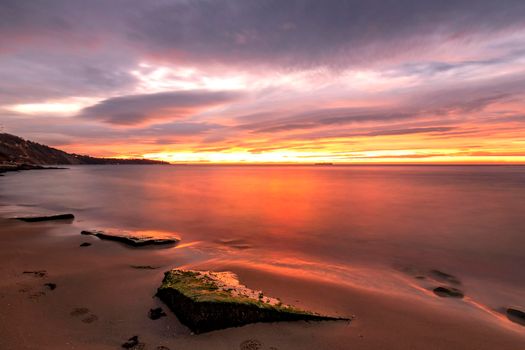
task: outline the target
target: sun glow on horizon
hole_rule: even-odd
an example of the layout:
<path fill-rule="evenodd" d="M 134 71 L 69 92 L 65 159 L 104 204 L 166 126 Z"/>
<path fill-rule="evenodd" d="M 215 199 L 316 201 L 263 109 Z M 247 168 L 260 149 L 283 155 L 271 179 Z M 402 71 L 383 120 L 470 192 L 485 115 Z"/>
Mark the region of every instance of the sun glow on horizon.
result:
<path fill-rule="evenodd" d="M 384 151 L 352 152 L 341 156 L 335 155 L 331 156 L 321 152 L 302 152 L 282 150 L 254 154 L 247 151 L 217 152 L 172 152 L 150 153 L 143 154 L 142 158 L 165 161 L 174 164 L 252 164 L 410 164 L 422 164 L 426 163 L 447 164 L 472 164 L 476 163 L 485 164 L 504 163 L 515 164 L 525 164 L 525 154 L 521 155 L 496 156 L 486 155 L 461 155 L 460 150 L 432 150 L 421 152 L 415 152 L 410 150 L 396 151 Z"/>

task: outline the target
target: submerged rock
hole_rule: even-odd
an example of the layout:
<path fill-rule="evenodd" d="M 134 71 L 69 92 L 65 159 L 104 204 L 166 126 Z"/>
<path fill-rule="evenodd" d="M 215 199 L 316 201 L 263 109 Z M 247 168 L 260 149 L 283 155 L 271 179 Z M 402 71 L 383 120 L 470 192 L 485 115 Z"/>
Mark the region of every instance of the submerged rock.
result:
<path fill-rule="evenodd" d="M 525 311 L 514 308 L 511 307 L 506 310 L 507 314 L 507 317 L 512 321 L 518 323 L 522 325 L 525 325 Z"/>
<path fill-rule="evenodd" d="M 200 333 L 259 322 L 293 321 L 304 320 L 311 321 L 344 320 L 349 321 L 349 319 L 319 315 L 314 313 L 283 304 L 277 299 L 264 296 L 262 292 L 252 290 L 241 284 L 232 272 L 214 272 L 183 270 L 175 269 L 165 273 L 163 281 L 157 292 L 157 296 L 175 313 L 180 321 L 196 333 Z"/>
<path fill-rule="evenodd" d="M 131 246 L 138 247 L 153 245 L 172 245 L 176 244 L 181 240 L 174 238 L 158 238 L 150 236 L 135 236 L 131 234 L 123 233 L 108 233 L 103 231 L 93 230 L 85 230 L 80 233 L 86 235 L 92 235 L 97 237 L 101 239 L 108 240 L 117 241 Z"/>
<path fill-rule="evenodd" d="M 433 290 L 435 294 L 441 297 L 442 297 L 463 298 L 464 296 L 463 292 L 461 290 L 454 288 L 450 287 L 446 287 L 440 286 L 442 287 L 437 287 Z"/>
<path fill-rule="evenodd" d="M 67 213 L 69 214 L 63 214 L 44 216 L 37 216 L 23 217 L 19 217 L 11 218 L 18 220 L 26 222 L 40 222 L 44 221 L 61 220 L 73 220 L 75 215 Z"/>
<path fill-rule="evenodd" d="M 433 275 L 433 277 L 440 281 L 447 282 L 458 285 L 462 282 L 456 277 L 452 275 L 442 271 L 434 269 L 429 272 Z"/>

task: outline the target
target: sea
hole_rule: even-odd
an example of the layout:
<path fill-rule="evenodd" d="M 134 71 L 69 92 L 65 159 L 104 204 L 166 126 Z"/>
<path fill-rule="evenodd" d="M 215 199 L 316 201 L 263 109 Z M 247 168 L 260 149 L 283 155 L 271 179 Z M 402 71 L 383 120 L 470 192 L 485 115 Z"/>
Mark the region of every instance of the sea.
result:
<path fill-rule="evenodd" d="M 188 253 L 187 265 L 215 266 L 219 263 L 242 266 L 296 276 L 309 276 L 320 280 L 383 292 L 429 296 L 435 286 L 444 285 L 460 289 L 475 306 L 498 312 L 511 305 L 524 307 L 525 293 L 525 166 L 445 166 L 441 165 L 397 166 L 354 166 L 322 165 L 315 166 L 191 165 L 79 165 L 60 170 L 39 170 L 10 173 L 0 179 L 0 214 L 4 216 L 32 213 L 74 213 L 76 227 L 148 233 L 152 235 L 172 235 L 181 238 L 181 246 L 192 247 L 194 253 Z M 179 254 L 180 250 L 164 250 L 163 254 Z"/>

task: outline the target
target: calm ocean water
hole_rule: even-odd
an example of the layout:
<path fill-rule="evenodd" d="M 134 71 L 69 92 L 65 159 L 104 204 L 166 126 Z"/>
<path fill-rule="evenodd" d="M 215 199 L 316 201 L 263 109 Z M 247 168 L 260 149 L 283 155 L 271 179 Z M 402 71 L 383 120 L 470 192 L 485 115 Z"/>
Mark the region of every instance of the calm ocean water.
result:
<path fill-rule="evenodd" d="M 510 304 L 521 304 L 525 297 L 525 167 L 513 166 L 146 166 L 122 165 L 118 166 L 72 166 L 68 170 L 32 171 L 10 174 L 0 179 L 0 202 L 4 204 L 4 211 L 45 210 L 74 213 L 77 217 L 75 225 L 83 227 L 103 227 L 174 232 L 182 238 L 182 243 L 194 243 L 207 252 L 207 258 L 214 261 L 233 261 L 253 267 L 300 273 L 309 273 L 341 283 L 352 283 L 372 288 L 396 287 L 405 277 L 409 290 L 414 276 L 438 269 L 457 276 L 468 294 L 493 308 Z"/>

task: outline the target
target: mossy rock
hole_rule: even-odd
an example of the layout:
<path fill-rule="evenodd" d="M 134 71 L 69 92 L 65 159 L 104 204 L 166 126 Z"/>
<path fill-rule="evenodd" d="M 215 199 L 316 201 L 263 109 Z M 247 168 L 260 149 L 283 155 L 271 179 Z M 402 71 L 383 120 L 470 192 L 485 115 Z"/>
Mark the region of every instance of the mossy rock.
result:
<path fill-rule="evenodd" d="M 162 283 L 157 292 L 157 296 L 175 313 L 180 321 L 196 333 L 200 333 L 232 327 L 236 327 L 259 322 L 296 321 L 302 320 L 311 321 L 323 321 L 350 320 L 343 318 L 326 316 L 303 310 L 283 304 L 277 299 L 265 296 L 259 291 L 254 291 L 239 283 L 235 275 L 228 272 L 214 272 L 183 270 L 175 269 L 165 273 Z"/>

